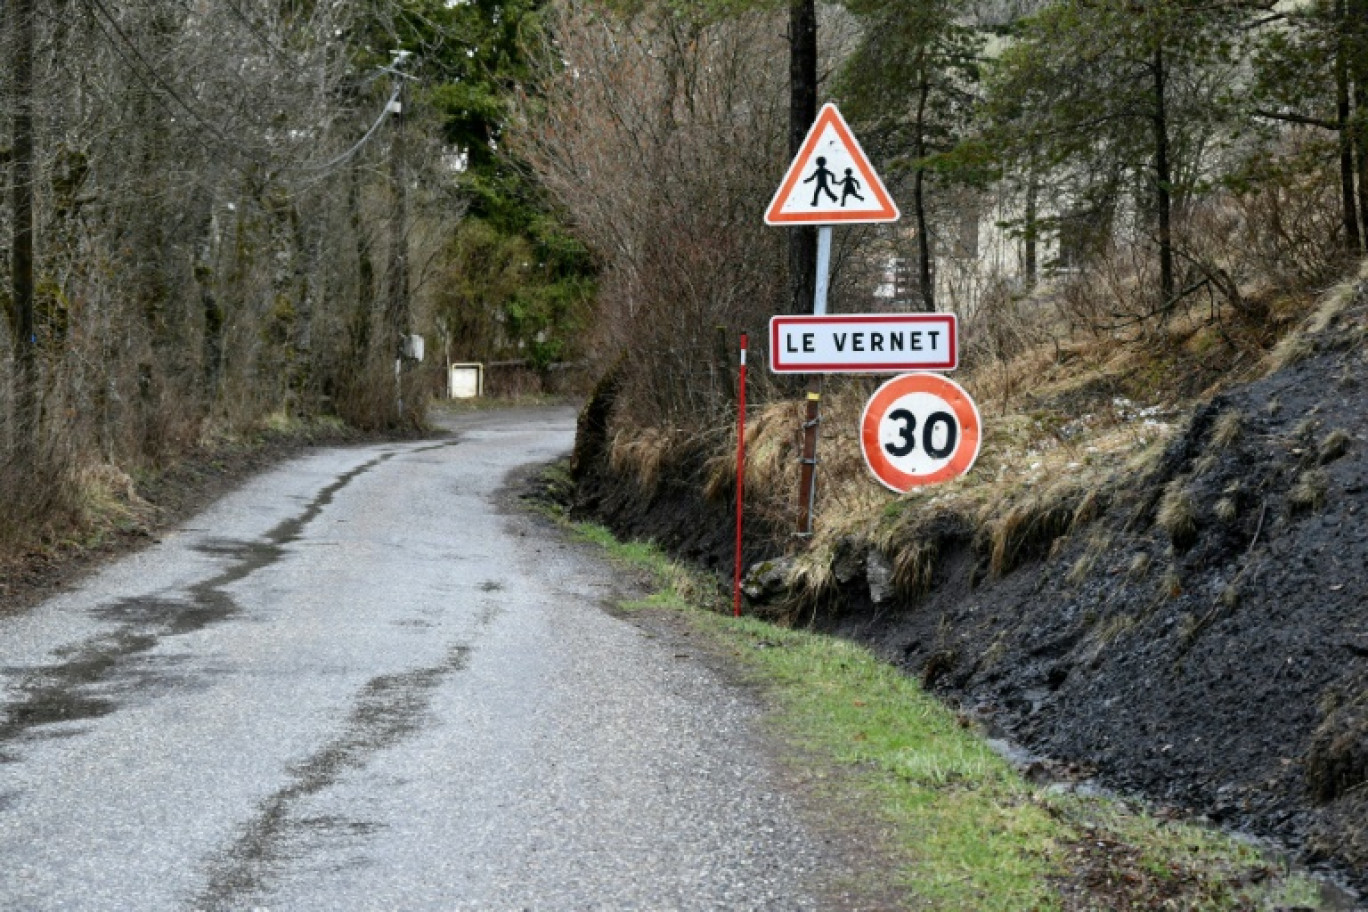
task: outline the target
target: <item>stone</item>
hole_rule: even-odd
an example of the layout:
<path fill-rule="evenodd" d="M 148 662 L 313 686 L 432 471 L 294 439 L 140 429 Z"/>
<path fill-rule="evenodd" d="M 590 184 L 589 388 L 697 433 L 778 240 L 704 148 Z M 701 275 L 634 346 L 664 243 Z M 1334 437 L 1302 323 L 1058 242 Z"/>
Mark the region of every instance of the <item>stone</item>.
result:
<path fill-rule="evenodd" d="M 882 605 L 891 599 L 894 593 L 893 576 L 893 565 L 885 555 L 878 548 L 870 548 L 867 553 L 865 570 L 871 602 L 875 605 Z"/>
<path fill-rule="evenodd" d="M 743 577 L 742 590 L 753 603 L 762 604 L 770 601 L 786 592 L 788 587 L 788 577 L 795 564 L 794 558 L 782 557 L 756 563 L 749 568 Z"/>

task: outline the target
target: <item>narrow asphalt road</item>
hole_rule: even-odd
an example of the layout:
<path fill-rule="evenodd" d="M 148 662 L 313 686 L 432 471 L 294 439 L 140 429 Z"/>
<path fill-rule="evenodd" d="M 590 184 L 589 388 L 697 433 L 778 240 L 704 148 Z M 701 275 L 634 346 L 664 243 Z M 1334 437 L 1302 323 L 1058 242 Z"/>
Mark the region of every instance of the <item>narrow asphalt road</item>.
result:
<path fill-rule="evenodd" d="M 832 872 L 821 841 L 807 832 L 765 754 L 752 699 L 673 646 L 602 610 L 621 584 L 610 565 L 549 535 L 536 520 L 500 508 L 499 492 L 512 469 L 552 459 L 570 448 L 574 417 L 568 408 L 475 414 L 454 419 L 452 440 L 321 450 L 260 476 L 145 551 L 109 566 L 74 590 L 0 624 L 0 906 L 16 910 L 333 910 L 830 909 Z"/>

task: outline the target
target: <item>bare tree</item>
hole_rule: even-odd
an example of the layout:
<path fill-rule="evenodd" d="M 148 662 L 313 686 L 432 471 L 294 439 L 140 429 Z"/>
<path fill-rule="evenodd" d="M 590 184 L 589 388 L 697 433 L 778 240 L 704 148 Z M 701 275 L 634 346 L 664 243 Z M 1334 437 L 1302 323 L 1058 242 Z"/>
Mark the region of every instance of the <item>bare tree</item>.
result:
<path fill-rule="evenodd" d="M 781 27 L 770 13 L 753 13 L 727 19 L 691 18 L 653 7 L 628 17 L 586 4 L 560 4 L 553 41 L 543 49 L 539 82 L 511 139 L 604 265 L 600 284 L 597 347 L 604 362 L 626 357 L 630 410 L 645 426 L 698 427 L 730 402 L 731 382 L 726 366 L 730 345 L 719 352 L 718 327 L 730 334 L 747 328 L 759 338 L 767 317 L 786 308 L 783 234 L 762 226 L 761 207 L 779 181 L 787 157 L 788 111 L 783 102 L 787 77 Z"/>

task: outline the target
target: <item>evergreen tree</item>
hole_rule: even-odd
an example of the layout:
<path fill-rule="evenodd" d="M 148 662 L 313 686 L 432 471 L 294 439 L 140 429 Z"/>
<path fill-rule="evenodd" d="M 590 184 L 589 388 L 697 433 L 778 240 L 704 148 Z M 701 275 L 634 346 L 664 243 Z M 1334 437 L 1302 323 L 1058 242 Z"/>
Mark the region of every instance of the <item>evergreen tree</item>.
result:
<path fill-rule="evenodd" d="M 864 20 L 864 39 L 844 65 L 837 91 L 874 156 L 882 160 L 890 178 L 906 175 L 911 183 L 911 205 L 918 248 L 918 283 L 921 305 L 927 312 L 935 309 L 932 232 L 928 210 L 928 185 L 936 172 L 936 157 L 953 149 L 962 135 L 973 112 L 983 36 L 959 22 L 957 6 L 949 0 L 850 0 L 847 6 Z"/>
<path fill-rule="evenodd" d="M 1270 19 L 1251 41 L 1255 72 L 1249 98 L 1255 116 L 1267 122 L 1316 128 L 1332 138 L 1333 154 L 1337 157 L 1340 189 L 1342 242 L 1348 253 L 1359 253 L 1368 234 L 1368 4 L 1363 0 L 1318 0 Z M 1272 139 L 1281 131 L 1268 131 Z"/>
<path fill-rule="evenodd" d="M 1004 146 L 1024 155 L 1055 182 L 1062 231 L 1080 240 L 1078 246 L 1099 245 L 1110 236 L 1127 201 L 1143 219 L 1142 235 L 1152 239 L 1159 265 L 1157 313 L 1167 314 L 1181 295 L 1175 273 L 1175 214 L 1207 181 L 1208 153 L 1230 111 L 1225 90 L 1233 64 L 1233 34 L 1248 13 L 1234 5 L 1204 5 L 1168 0 L 1139 2 L 1063 0 L 1020 22 L 1015 38 L 996 61 L 989 83 L 990 111 Z"/>
<path fill-rule="evenodd" d="M 404 0 L 397 7 L 384 3 L 370 23 L 364 52 L 377 64 L 401 51 L 407 58 L 402 70 L 420 79 L 419 102 L 434 110 L 444 139 L 460 160 L 453 177 L 467 204 L 466 218 L 449 245 L 451 275 L 441 296 L 443 321 L 463 357 L 488 359 L 524 357 L 539 369 L 568 356 L 592 296 L 594 265 L 586 250 L 565 227 L 522 164 L 503 149 L 502 136 L 510 117 L 512 99 L 532 81 L 526 45 L 540 34 L 545 0 L 477 0 L 456 4 L 438 0 Z"/>

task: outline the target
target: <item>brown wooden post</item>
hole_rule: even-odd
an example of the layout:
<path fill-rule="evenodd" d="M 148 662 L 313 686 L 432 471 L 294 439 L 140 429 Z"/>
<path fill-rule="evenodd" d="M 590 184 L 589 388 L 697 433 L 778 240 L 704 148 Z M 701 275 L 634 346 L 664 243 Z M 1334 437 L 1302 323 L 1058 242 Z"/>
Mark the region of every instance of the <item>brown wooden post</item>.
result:
<path fill-rule="evenodd" d="M 805 420 L 803 424 L 803 438 L 801 455 L 798 535 L 806 537 L 813 535 L 815 508 L 817 456 L 817 446 L 820 421 L 820 405 L 822 380 L 820 375 L 809 379 Z"/>

